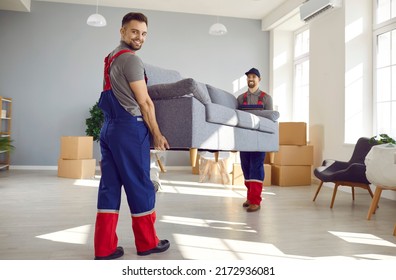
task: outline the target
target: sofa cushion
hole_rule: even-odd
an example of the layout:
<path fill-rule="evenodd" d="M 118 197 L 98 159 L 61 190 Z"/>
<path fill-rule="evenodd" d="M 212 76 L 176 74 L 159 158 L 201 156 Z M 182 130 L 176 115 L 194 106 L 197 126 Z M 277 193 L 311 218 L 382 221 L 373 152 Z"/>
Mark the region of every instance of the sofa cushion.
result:
<path fill-rule="evenodd" d="M 213 103 L 210 103 L 205 105 L 206 111 L 206 121 L 209 122 L 214 123 L 231 126 L 237 126 L 238 122 L 236 111 L 227 107 Z"/>
<path fill-rule="evenodd" d="M 148 79 L 147 84 L 148 86 L 157 84 L 172 83 L 182 80 L 183 78 L 178 71 L 166 69 L 145 63 L 144 65 L 146 73 Z"/>
<path fill-rule="evenodd" d="M 237 126 L 239 127 L 251 129 L 258 129 L 260 124 L 260 118 L 257 116 L 248 112 L 243 111 L 239 110 L 235 110 L 235 111 L 237 114 L 238 119 L 238 123 Z"/>
<path fill-rule="evenodd" d="M 207 90 L 205 85 L 197 82 L 191 78 L 187 78 L 174 83 L 159 84 L 148 86 L 148 91 L 150 96 L 153 100 L 160 99 L 166 99 L 184 96 L 193 96 L 197 99 L 204 104 L 210 103 L 211 101 Z"/>
<path fill-rule="evenodd" d="M 218 104 L 228 107 L 232 109 L 236 109 L 238 107 L 238 103 L 236 97 L 229 93 L 223 90 L 219 89 L 207 84 L 206 86 L 210 96 L 212 102 Z"/>
<path fill-rule="evenodd" d="M 280 115 L 278 111 L 270 110 L 249 110 L 249 112 L 255 115 L 269 119 L 273 121 L 277 121 Z"/>

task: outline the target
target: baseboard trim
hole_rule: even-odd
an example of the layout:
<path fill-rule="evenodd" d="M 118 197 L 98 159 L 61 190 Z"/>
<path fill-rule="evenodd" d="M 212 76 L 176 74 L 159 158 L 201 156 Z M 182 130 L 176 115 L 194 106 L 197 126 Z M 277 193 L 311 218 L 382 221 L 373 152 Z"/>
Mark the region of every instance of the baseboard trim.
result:
<path fill-rule="evenodd" d="M 35 165 L 31 166 L 23 165 L 10 165 L 10 169 L 13 170 L 57 170 L 58 168 L 58 166 L 37 166 Z M 179 170 L 191 170 L 191 166 L 165 166 L 166 170 L 178 171 Z M 96 166 L 96 170 L 100 170 L 100 166 Z"/>
<path fill-rule="evenodd" d="M 57 170 L 58 168 L 58 166 L 35 166 L 17 165 L 10 165 L 10 169 L 13 170 Z"/>

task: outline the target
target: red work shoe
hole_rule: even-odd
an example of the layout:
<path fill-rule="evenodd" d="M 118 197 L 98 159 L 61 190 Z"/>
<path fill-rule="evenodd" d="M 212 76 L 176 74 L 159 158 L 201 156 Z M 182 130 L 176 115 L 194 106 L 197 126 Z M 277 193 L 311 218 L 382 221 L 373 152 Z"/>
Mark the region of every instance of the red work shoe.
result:
<path fill-rule="evenodd" d="M 167 240 L 160 240 L 160 241 L 156 247 L 150 250 L 145 251 L 141 252 L 137 252 L 138 255 L 141 256 L 149 255 L 153 253 L 160 253 L 166 251 L 170 246 L 170 242 Z"/>
<path fill-rule="evenodd" d="M 123 256 L 124 255 L 124 251 L 122 247 L 117 247 L 116 251 L 113 253 L 107 256 L 101 257 L 96 256 L 95 259 L 96 260 L 110 260 L 118 258 Z"/>

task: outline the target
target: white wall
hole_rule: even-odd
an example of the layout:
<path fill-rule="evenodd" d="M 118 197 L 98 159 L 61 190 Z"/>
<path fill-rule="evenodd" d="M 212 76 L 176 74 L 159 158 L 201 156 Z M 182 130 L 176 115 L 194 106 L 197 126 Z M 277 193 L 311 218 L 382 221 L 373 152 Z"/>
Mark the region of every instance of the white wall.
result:
<path fill-rule="evenodd" d="M 273 97 L 274 109 L 281 112 L 279 121 L 287 121 L 291 119 L 292 115 L 292 105 L 291 101 L 292 99 L 293 85 L 291 81 L 293 80 L 293 72 L 289 70 L 293 68 L 293 33 L 289 31 L 279 30 L 271 30 L 270 35 L 270 40 L 272 43 L 270 49 L 270 63 L 272 67 L 270 83 L 270 91 Z"/>
<path fill-rule="evenodd" d="M 313 20 L 309 26 L 310 32 L 310 122 L 309 130 L 311 143 L 315 148 L 315 156 L 314 165 L 319 166 L 324 158 L 332 158 L 342 160 L 349 160 L 353 147 L 344 145 L 344 107 L 345 85 L 345 50 L 344 37 L 345 31 L 344 9 L 340 8 L 323 15 Z"/>

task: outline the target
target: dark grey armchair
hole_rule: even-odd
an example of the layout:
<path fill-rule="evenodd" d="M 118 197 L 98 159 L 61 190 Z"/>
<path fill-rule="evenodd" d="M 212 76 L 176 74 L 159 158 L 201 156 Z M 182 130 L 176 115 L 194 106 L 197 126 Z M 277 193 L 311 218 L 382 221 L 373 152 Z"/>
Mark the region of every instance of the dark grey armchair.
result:
<path fill-rule="evenodd" d="M 332 182 L 335 184 L 331 201 L 330 208 L 333 208 L 338 186 L 347 186 L 352 187 L 352 199 L 355 199 L 354 187 L 359 187 L 368 190 L 369 194 L 373 197 L 373 194 L 370 188 L 370 183 L 365 176 L 366 168 L 364 161 L 366 156 L 373 145 L 368 141 L 371 139 L 362 137 L 358 139 L 353 153 L 351 159 L 347 162 L 332 160 L 323 160 L 322 166 L 318 167 L 314 170 L 314 174 L 321 182 L 312 201 L 315 201 L 318 194 L 324 182 Z"/>

